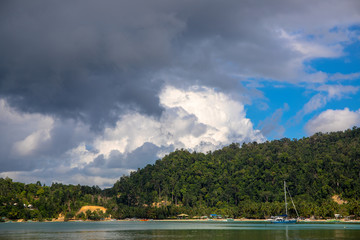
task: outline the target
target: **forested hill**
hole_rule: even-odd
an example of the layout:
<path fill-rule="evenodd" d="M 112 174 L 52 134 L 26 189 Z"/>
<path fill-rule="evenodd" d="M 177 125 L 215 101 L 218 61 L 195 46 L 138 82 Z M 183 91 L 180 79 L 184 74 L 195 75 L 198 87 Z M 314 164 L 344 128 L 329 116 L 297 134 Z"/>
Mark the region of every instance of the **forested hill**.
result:
<path fill-rule="evenodd" d="M 117 203 L 124 206 L 144 206 L 163 201 L 163 205 L 170 204 L 190 207 L 194 209 L 207 208 L 225 208 L 239 206 L 250 203 L 272 203 L 283 202 L 283 181 L 285 180 L 292 195 L 305 215 L 315 214 L 324 216 L 333 214 L 322 211 L 335 211 L 339 210 L 332 200 L 332 196 L 337 195 L 355 205 L 360 196 L 360 129 L 355 127 L 351 130 L 324 134 L 319 133 L 310 137 L 291 140 L 286 138 L 263 143 L 232 144 L 222 149 L 207 154 L 199 153 L 193 153 L 183 150 L 178 150 L 157 161 L 154 165 L 148 165 L 144 168 L 120 178 L 110 191 L 118 196 Z M 357 205 L 350 208 L 348 203 L 347 209 L 348 213 L 358 215 Z"/>
<path fill-rule="evenodd" d="M 0 218 L 41 220 L 56 218 L 61 214 L 65 219 L 98 219 L 108 216 L 115 218 L 137 217 L 142 218 L 164 218 L 173 217 L 181 213 L 185 213 L 191 216 L 201 216 L 213 213 L 234 217 L 263 218 L 284 213 L 283 181 L 286 181 L 299 213 L 304 217 L 316 216 L 314 217 L 333 218 L 336 212 L 344 216 L 352 215 L 360 219 L 360 127 L 351 130 L 326 134 L 316 134 L 311 137 L 291 140 L 286 138 L 263 143 L 232 144 L 219 150 L 205 154 L 178 150 L 166 156 L 155 163 L 121 178 L 110 189 L 102 190 L 98 187 L 77 186 L 54 183 L 50 186 L 41 185 L 41 183 L 31 184 L 17 183 L 8 178 L 4 179 L 0 178 Z M 105 215 L 89 213 L 85 215 L 78 214 L 79 208 L 85 205 L 100 205 L 109 209 Z M 289 214 L 296 217 L 295 212 L 289 203 Z"/>

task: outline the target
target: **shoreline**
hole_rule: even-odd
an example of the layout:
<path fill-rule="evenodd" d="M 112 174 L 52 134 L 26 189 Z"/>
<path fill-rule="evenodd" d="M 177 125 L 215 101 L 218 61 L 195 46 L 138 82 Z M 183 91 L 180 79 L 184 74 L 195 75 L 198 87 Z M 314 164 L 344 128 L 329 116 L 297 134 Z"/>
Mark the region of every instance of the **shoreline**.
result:
<path fill-rule="evenodd" d="M 92 220 L 71 220 L 65 221 L 62 219 L 52 219 L 51 221 L 47 220 L 42 221 L 34 220 L 29 220 L 25 221 L 24 219 L 13 220 L 9 220 L 1 223 L 28 223 L 45 222 L 49 223 L 64 222 L 149 222 L 147 221 L 154 222 L 209 222 L 207 223 L 215 222 L 219 222 L 235 223 L 233 222 L 242 223 L 270 223 L 268 219 L 251 219 L 242 218 L 238 219 L 230 219 L 232 220 L 224 219 L 108 219 L 96 221 Z M 324 223 L 331 224 L 360 224 L 360 220 L 346 220 L 342 219 L 338 220 L 334 219 L 320 220 L 316 220 L 307 219 L 303 220 L 298 220 L 297 224 L 315 224 L 319 223 L 324 224 Z"/>

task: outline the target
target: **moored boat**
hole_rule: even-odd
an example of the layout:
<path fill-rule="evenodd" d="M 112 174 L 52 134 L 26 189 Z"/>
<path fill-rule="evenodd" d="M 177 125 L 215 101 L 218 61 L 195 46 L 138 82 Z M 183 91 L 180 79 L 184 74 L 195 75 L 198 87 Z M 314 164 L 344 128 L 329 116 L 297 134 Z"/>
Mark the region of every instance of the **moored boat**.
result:
<path fill-rule="evenodd" d="M 297 221 L 297 219 L 288 219 L 287 215 L 281 215 L 283 216 L 278 216 L 270 222 L 275 223 L 296 223 Z"/>
<path fill-rule="evenodd" d="M 284 180 L 284 186 L 285 204 L 285 211 L 286 213 L 287 214 L 274 217 L 271 221 L 271 223 L 280 223 L 285 224 L 296 223 L 297 221 L 297 219 L 289 219 L 288 217 L 287 200 L 287 195 L 286 188 L 287 190 L 286 183 Z M 294 203 L 291 197 L 290 192 L 289 195 L 290 197 L 295 210 L 298 217 L 299 219 L 299 216 Z"/>

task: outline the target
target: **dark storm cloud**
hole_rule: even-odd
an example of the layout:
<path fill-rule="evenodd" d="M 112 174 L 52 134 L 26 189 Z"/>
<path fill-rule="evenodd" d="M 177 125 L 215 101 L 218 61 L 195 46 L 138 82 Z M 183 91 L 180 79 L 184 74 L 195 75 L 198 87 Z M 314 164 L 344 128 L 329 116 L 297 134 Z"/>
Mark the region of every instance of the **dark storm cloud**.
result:
<path fill-rule="evenodd" d="M 0 171 L 30 171 L 35 169 L 39 169 L 52 167 L 55 168 L 60 164 L 70 165 L 72 161 L 65 153 L 70 149 L 76 148 L 80 142 L 85 142 L 90 141 L 95 136 L 87 127 L 72 120 L 62 121 L 55 121 L 49 125 L 48 132 L 46 131 L 36 136 L 38 132 L 36 128 L 37 125 L 43 125 L 47 123 L 39 117 L 32 117 L 34 118 L 22 121 L 18 124 L 14 123 L 9 124 L 0 120 L 0 131 L 2 135 L 0 138 Z M 24 144 L 17 150 L 16 146 L 19 142 L 24 141 L 34 135 L 37 140 L 29 141 Z M 34 148 L 24 152 L 24 148 L 30 147 L 35 144 L 37 144 Z M 17 118 L 29 118 L 18 114 Z M 16 117 L 11 120 L 16 121 Z"/>
<path fill-rule="evenodd" d="M 163 137 L 155 126 L 148 139 L 141 139 L 142 145 L 134 150 L 118 148 L 116 140 L 130 138 L 132 143 L 141 133 L 133 130 L 144 129 L 155 124 L 168 113 L 165 104 L 163 110 L 159 104 L 159 93 L 171 85 L 178 89 L 190 89 L 194 84 L 221 92 L 245 105 L 250 104 L 253 99 L 266 98 L 255 83 L 265 81 L 303 83 L 312 78 L 304 69 L 303 62 L 320 57 L 335 57 L 342 53 L 342 42 L 351 41 L 347 34 L 348 26 L 358 23 L 360 2 L 356 0 L 326 0 L 322 1 L 302 0 L 258 0 L 184 0 L 180 1 L 152 0 L 97 1 L 93 0 L 72 1 L 34 0 L 30 1 L 2 0 L 0 7 L 0 173 L 28 181 L 43 176 L 43 180 L 61 179 L 65 182 L 109 184 L 112 178 L 155 160 L 159 153 L 172 151 L 174 147 L 152 142 L 151 134 Z M 282 135 L 283 129 L 279 122 L 285 109 L 280 109 L 260 123 L 263 133 Z M 231 140 L 253 141 L 255 136 L 241 136 L 230 131 L 227 135 Z M 130 126 L 113 135 L 107 138 L 103 133 L 114 131 L 124 126 Z M 135 117 L 134 124 L 127 125 L 123 120 L 127 115 Z M 101 151 L 92 146 L 103 142 L 106 147 Z M 186 135 L 189 129 L 173 125 Z M 198 145 L 200 151 L 207 148 L 207 142 Z M 337 33 L 328 30 L 335 28 L 343 29 Z M 136 112 L 143 117 L 136 121 Z M 181 118 L 180 125 L 188 122 Z M 140 121 L 149 121 L 142 126 Z M 242 86 L 242 82 L 247 85 L 254 88 Z M 174 119 L 180 117 L 174 113 Z M 129 123 L 133 119 L 125 118 Z"/>
<path fill-rule="evenodd" d="M 2 3 L 0 18 L 1 51 L 0 62 L 0 96 L 6 97 L 9 103 L 22 111 L 35 112 L 80 119 L 90 123 L 96 128 L 106 123 L 113 123 L 121 113 L 131 108 L 149 114 L 156 115 L 160 113 L 157 94 L 163 83 L 176 84 L 179 80 L 186 85 L 197 83 L 230 90 L 239 85 L 237 79 L 229 77 L 222 69 L 228 69 L 258 76 L 266 75 L 276 78 L 273 61 L 275 54 L 278 62 L 287 62 L 290 53 L 282 49 L 281 43 L 275 42 L 265 27 L 266 19 L 278 10 L 270 4 L 265 7 L 255 4 L 251 1 L 179 1 L 105 1 L 6 1 Z"/>
<path fill-rule="evenodd" d="M 162 82 L 152 80 L 152 73 L 161 67 L 166 66 L 171 54 L 171 40 L 183 25 L 170 16 L 148 9 L 145 2 L 138 5 L 124 2 L 110 1 L 105 4 L 95 1 L 36 1 L 32 2 L 20 1 L 9 1 L 4 4 L 1 12 L 0 35 L 2 36 L 0 48 L 1 53 L 0 62 L 0 94 L 6 97 L 11 104 L 24 111 L 55 114 L 60 116 L 80 118 L 85 119 L 90 118 L 92 123 L 98 124 L 105 120 L 109 121 L 127 106 L 152 114 L 160 112 L 158 101 L 156 96 Z"/>

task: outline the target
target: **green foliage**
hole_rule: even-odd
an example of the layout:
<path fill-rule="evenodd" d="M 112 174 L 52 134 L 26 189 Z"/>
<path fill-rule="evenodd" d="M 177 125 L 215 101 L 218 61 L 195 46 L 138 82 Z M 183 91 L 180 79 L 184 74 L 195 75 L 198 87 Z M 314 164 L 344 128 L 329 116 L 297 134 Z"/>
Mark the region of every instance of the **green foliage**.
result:
<path fill-rule="evenodd" d="M 80 213 L 76 216 L 77 219 L 84 220 L 86 219 L 86 215 L 82 212 Z"/>
<path fill-rule="evenodd" d="M 68 211 L 65 215 L 64 220 L 67 221 L 73 219 L 75 216 L 75 212 L 73 211 L 69 212 Z"/>
<path fill-rule="evenodd" d="M 201 153 L 191 153 L 185 150 L 178 150 L 157 161 L 154 165 L 148 165 L 144 168 L 120 178 L 108 192 L 109 196 L 117 196 L 116 200 L 119 206 L 118 217 L 140 216 L 144 212 L 138 212 L 134 209 L 150 206 L 154 203 L 162 201 L 171 204 L 171 207 L 177 206 L 185 212 L 187 208 L 195 214 L 209 214 L 211 209 L 215 209 L 221 212 L 227 210 L 227 214 L 242 217 L 262 218 L 278 214 L 282 214 L 284 210 L 283 182 L 285 179 L 302 216 L 333 217 L 334 213 L 351 214 L 358 216 L 359 206 L 355 203 L 360 197 L 360 184 L 358 180 L 360 176 L 360 129 L 355 127 L 351 130 L 326 134 L 318 133 L 308 138 L 290 140 L 286 138 L 260 144 L 254 142 L 241 145 L 234 143 L 222 149 L 205 154 Z M 354 205 L 347 204 L 340 206 L 329 199 L 337 193 L 344 199 L 352 201 Z M 169 216 L 167 211 L 157 216 L 157 209 L 148 211 L 147 216 L 158 217 Z M 290 214 L 295 216 L 295 210 L 290 208 Z"/>
<path fill-rule="evenodd" d="M 112 208 L 115 206 L 115 202 L 110 198 L 105 197 L 103 192 L 99 187 L 95 186 L 91 187 L 87 186 L 73 185 L 65 185 L 57 183 L 54 183 L 50 186 L 42 186 L 40 182 L 33 184 L 26 184 L 14 182 L 9 178 L 0 178 L 0 217 L 5 217 L 11 219 L 39 220 L 55 218 L 61 213 L 65 214 L 65 221 L 74 218 L 76 212 L 84 205 L 92 205 L 101 204 L 108 208 Z"/>
<path fill-rule="evenodd" d="M 283 181 L 285 180 L 296 204 L 298 212 L 304 217 L 334 217 L 335 213 L 360 217 L 360 160 L 360 129 L 355 127 L 351 130 L 326 134 L 318 133 L 310 137 L 292 140 L 285 138 L 259 144 L 255 142 L 240 145 L 235 143 L 216 151 L 205 154 L 180 150 L 171 153 L 155 163 L 133 172 L 128 176 L 122 176 L 111 189 L 102 190 L 98 187 L 66 185 L 54 183 L 50 186 L 42 186 L 40 182 L 33 184 L 17 183 L 8 178 L 0 178 L 0 216 L 12 219 L 47 219 L 57 217 L 59 213 L 65 213 L 65 219 L 72 219 L 82 205 L 102 205 L 108 209 L 108 213 L 92 212 L 76 215 L 77 219 L 99 220 L 110 215 L 114 218 L 170 218 L 182 213 L 192 216 L 201 216 L 213 213 L 231 217 L 263 218 L 284 213 Z M 349 203 L 340 205 L 331 200 L 332 195 L 338 195 Z M 295 210 L 289 204 L 289 214 L 295 217 Z M 153 203 L 158 203 L 160 207 L 153 207 Z"/>
<path fill-rule="evenodd" d="M 98 221 L 103 219 L 107 217 L 107 214 L 100 210 L 94 211 L 87 210 L 86 213 L 86 218 L 89 220 Z"/>

